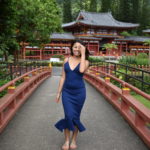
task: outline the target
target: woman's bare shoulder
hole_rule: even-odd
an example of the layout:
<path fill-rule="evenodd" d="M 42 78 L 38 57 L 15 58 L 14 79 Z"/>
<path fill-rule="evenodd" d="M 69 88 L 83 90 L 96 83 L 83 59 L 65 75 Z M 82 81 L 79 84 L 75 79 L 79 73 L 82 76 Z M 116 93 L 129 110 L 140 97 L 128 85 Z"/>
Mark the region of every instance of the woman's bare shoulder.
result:
<path fill-rule="evenodd" d="M 66 63 L 67 62 L 69 57 L 67 57 L 64 59 L 64 63 Z"/>

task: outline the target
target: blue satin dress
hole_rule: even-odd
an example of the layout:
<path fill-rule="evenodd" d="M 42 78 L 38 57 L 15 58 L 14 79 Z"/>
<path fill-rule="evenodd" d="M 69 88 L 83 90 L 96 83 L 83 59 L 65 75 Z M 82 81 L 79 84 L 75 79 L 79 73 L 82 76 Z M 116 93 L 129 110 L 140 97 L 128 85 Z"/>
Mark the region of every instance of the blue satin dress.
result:
<path fill-rule="evenodd" d="M 83 107 L 86 97 L 86 91 L 85 84 L 83 78 L 84 73 L 80 73 L 79 70 L 80 62 L 72 71 L 71 69 L 68 60 L 64 65 L 64 69 L 66 76 L 62 90 L 62 102 L 64 110 L 64 115 L 65 117 L 57 122 L 55 125 L 56 128 L 62 132 L 64 131 L 62 130 L 68 128 L 69 130 L 74 131 L 75 129 L 74 125 L 75 127 L 76 125 L 80 133 L 86 129 L 82 123 L 81 124 L 80 117 L 81 111 Z"/>

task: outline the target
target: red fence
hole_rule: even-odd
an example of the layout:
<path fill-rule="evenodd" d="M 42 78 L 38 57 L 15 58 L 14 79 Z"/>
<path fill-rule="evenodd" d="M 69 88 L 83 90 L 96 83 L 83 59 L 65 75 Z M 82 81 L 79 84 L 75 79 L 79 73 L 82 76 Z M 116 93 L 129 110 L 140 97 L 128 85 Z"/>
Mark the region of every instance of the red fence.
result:
<path fill-rule="evenodd" d="M 101 71 L 97 71 L 94 69 L 89 69 L 85 74 L 84 76 L 85 80 L 86 80 L 95 87 L 98 91 L 102 93 L 105 98 L 118 110 L 131 126 L 136 132 L 143 140 L 148 146 L 149 148 L 150 146 L 150 110 L 137 100 L 130 94 L 130 90 L 132 90 L 141 95 L 148 100 L 150 100 L 150 95 L 145 93 L 129 84 L 111 75 Z M 122 89 L 110 83 L 110 78 L 117 81 L 121 84 L 123 88 Z M 102 76 L 105 76 L 105 79 L 101 78 L 100 76 L 102 73 Z"/>
<path fill-rule="evenodd" d="M 0 92 L 5 91 L 3 90 L 8 89 L 8 93 L 0 99 L 0 134 L 17 111 L 25 101 L 41 83 L 51 75 L 51 68 L 47 67 L 40 67 L 42 68 L 35 69 L 13 80 L 1 87 L 0 88 Z M 24 82 L 19 85 L 20 86 L 15 87 L 15 82 L 21 80 L 19 79 L 24 79 Z"/>

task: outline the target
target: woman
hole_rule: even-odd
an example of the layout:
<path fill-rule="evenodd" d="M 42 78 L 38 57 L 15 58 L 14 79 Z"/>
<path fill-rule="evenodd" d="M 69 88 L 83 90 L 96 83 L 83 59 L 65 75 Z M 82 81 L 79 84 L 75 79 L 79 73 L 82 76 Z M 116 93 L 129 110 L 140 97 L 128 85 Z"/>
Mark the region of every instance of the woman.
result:
<path fill-rule="evenodd" d="M 62 101 L 64 110 L 65 118 L 58 121 L 55 125 L 56 128 L 62 132 L 64 128 L 65 140 L 65 142 L 62 147 L 62 149 L 67 150 L 69 149 L 70 135 L 70 131 L 74 132 L 73 133 L 72 136 L 72 140 L 70 145 L 70 149 L 74 149 L 77 148 L 76 140 L 77 136 L 78 130 L 81 132 L 85 130 L 86 130 L 80 120 L 80 115 L 84 102 L 86 98 L 86 90 L 85 85 L 83 79 L 84 72 L 88 69 L 89 65 L 88 56 L 89 56 L 89 52 L 84 45 L 81 40 L 77 40 L 72 43 L 71 48 L 71 55 L 69 58 L 65 58 L 63 66 L 62 75 L 59 85 L 56 101 L 58 103 L 60 100 L 60 95 L 62 90 Z"/>

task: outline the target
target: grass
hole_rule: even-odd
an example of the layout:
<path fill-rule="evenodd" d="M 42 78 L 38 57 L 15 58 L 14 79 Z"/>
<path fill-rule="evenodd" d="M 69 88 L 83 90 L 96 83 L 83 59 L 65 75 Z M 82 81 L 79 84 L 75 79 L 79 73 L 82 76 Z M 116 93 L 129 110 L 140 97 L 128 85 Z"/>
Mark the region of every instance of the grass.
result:
<path fill-rule="evenodd" d="M 146 99 L 142 96 L 134 93 L 132 92 L 131 91 L 131 95 L 134 97 L 145 106 L 150 109 L 150 101 Z"/>

